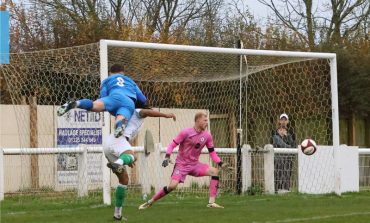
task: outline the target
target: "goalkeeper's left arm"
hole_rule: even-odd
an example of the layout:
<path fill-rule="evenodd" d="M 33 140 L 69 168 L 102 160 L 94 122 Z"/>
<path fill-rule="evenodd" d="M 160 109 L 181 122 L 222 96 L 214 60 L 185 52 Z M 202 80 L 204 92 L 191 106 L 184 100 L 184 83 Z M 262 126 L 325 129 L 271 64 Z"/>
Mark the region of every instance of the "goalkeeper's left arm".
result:
<path fill-rule="evenodd" d="M 208 148 L 210 158 L 216 163 L 218 164 L 218 166 L 222 168 L 223 167 L 227 164 L 222 162 L 222 161 L 214 149 L 215 148 Z"/>
<path fill-rule="evenodd" d="M 208 149 L 210 158 L 216 163 L 217 163 L 219 167 L 223 167 L 223 165 L 225 165 L 220 158 L 216 152 L 214 148 L 214 145 L 212 136 L 211 134 L 206 143 L 206 145 Z"/>

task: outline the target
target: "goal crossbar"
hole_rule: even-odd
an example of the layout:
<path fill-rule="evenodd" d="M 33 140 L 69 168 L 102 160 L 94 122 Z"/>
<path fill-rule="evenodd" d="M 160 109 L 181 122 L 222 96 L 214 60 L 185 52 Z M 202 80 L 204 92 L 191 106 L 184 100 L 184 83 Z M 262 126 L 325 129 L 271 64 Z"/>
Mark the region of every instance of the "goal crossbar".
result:
<path fill-rule="evenodd" d="M 130 48 L 135 48 L 155 50 L 181 51 L 194 52 L 224 54 L 247 55 L 271 56 L 292 57 L 311 58 L 332 59 L 336 58 L 336 53 L 328 53 L 306 52 L 285 51 L 263 50 L 244 49 L 228 48 L 215 47 L 193 46 L 186 45 L 166 44 L 151 43 L 137 42 L 126 41 L 110 40 L 100 40 L 100 44 L 110 46 Z"/>

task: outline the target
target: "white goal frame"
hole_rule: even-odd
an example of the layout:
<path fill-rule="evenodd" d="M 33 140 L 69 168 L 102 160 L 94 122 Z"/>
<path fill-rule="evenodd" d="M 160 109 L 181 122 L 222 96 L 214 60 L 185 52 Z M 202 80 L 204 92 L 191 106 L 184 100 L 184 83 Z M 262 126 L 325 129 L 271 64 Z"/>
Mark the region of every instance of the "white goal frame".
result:
<path fill-rule="evenodd" d="M 298 52 L 290 51 L 259 50 L 212 47 L 194 46 L 169 44 L 149 43 L 125 41 L 109 40 L 100 40 L 100 65 L 101 81 L 108 77 L 108 47 L 110 46 L 114 47 L 135 48 L 156 50 L 179 51 L 196 52 L 220 54 L 230 54 L 244 56 L 252 56 L 293 57 L 319 59 L 328 59 L 330 62 L 331 100 L 332 120 L 332 136 L 334 151 L 335 175 L 335 193 L 339 195 L 341 194 L 340 185 L 341 180 L 340 177 L 340 172 L 339 155 L 338 151 L 340 143 L 339 132 L 339 117 L 338 98 L 337 75 L 337 61 L 335 53 Z M 109 134 L 110 129 L 110 125 L 105 125 L 102 131 L 103 137 Z M 104 123 L 109 123 L 109 115 L 105 115 Z"/>

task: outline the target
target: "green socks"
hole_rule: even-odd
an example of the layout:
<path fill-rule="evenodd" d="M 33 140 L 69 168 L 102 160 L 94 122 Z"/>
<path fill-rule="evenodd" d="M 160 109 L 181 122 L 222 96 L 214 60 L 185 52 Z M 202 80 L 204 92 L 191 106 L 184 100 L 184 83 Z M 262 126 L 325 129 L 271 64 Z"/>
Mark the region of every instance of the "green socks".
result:
<path fill-rule="evenodd" d="M 133 155 L 124 153 L 123 152 L 115 162 L 116 163 L 122 165 L 128 165 L 132 164 L 135 160 Z"/>
<path fill-rule="evenodd" d="M 116 190 L 116 205 L 114 206 L 118 207 L 122 207 L 124 202 L 126 190 L 127 189 L 127 185 L 118 184 Z"/>

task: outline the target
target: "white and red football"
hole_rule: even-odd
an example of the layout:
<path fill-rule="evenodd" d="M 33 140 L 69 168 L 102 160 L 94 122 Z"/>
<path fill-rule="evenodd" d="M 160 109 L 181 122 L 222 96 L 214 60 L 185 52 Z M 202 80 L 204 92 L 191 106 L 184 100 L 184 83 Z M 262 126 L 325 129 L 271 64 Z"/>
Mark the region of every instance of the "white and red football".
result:
<path fill-rule="evenodd" d="M 300 144 L 302 152 L 306 155 L 312 155 L 316 152 L 317 148 L 316 142 L 314 140 L 310 139 L 306 139 Z"/>

